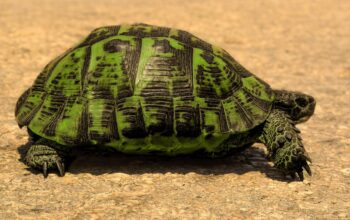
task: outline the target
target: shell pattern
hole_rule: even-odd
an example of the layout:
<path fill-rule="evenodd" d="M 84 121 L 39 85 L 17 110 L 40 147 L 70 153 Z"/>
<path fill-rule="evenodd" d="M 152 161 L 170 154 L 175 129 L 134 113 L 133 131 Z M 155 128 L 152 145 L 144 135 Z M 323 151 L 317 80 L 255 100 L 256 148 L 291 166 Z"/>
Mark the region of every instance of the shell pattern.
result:
<path fill-rule="evenodd" d="M 227 52 L 204 41 L 185 31 L 142 24 L 103 27 L 96 29 L 80 43 L 49 63 L 43 70 L 29 89 L 18 100 L 16 108 L 16 118 L 20 126 L 27 126 L 31 131 L 40 136 L 64 145 L 71 146 L 88 144 L 109 146 L 124 152 L 139 153 L 158 151 L 168 154 L 188 153 L 202 148 L 212 152 L 231 135 L 246 132 L 264 122 L 272 107 L 274 95 L 269 86 L 237 63 Z"/>

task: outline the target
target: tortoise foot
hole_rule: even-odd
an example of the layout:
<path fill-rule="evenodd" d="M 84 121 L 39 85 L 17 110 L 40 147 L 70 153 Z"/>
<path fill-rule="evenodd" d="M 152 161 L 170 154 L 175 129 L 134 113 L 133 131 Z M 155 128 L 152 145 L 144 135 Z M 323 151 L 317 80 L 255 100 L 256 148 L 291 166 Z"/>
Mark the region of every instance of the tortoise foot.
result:
<path fill-rule="evenodd" d="M 50 171 L 57 170 L 60 176 L 64 176 L 65 172 L 65 158 L 62 152 L 60 152 L 56 149 L 45 144 L 38 142 L 34 144 L 33 144 L 28 151 L 25 158 L 25 163 L 31 167 L 35 169 L 40 170 L 42 171 L 45 178 L 48 176 L 48 172 Z"/>
<path fill-rule="evenodd" d="M 303 147 L 295 147 L 291 146 L 291 147 L 280 148 L 277 152 L 274 161 L 275 166 L 281 169 L 286 171 L 286 173 L 291 175 L 290 176 L 294 179 L 296 179 L 296 173 L 301 181 L 305 180 L 304 179 L 303 170 L 307 172 L 310 177 L 312 174 L 311 170 L 308 164 L 311 160 L 307 154 Z"/>

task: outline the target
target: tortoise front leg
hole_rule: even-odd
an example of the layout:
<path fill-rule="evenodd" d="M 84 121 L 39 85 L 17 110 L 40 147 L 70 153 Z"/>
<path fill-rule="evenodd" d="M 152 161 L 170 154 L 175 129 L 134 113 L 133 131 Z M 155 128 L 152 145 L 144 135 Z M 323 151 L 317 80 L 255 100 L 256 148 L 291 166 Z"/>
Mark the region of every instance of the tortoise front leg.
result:
<path fill-rule="evenodd" d="M 307 161 L 312 162 L 305 150 L 301 141 L 301 138 L 298 133 L 300 132 L 295 126 L 289 118 L 287 114 L 282 111 L 278 110 L 273 110 L 267 119 L 263 129 L 262 135 L 259 139 L 267 146 L 269 153 L 269 157 L 274 163 L 276 167 L 285 170 L 293 176 L 291 177 L 295 177 L 295 173 L 297 173 L 301 181 L 304 179 L 303 172 L 303 167 L 310 176 L 311 174 L 311 170 L 307 162 Z"/>
<path fill-rule="evenodd" d="M 25 163 L 31 167 L 36 168 L 34 169 L 42 170 L 45 178 L 48 176 L 48 171 L 56 169 L 59 171 L 60 176 L 64 176 L 65 172 L 65 166 L 64 164 L 69 152 L 65 150 L 66 146 L 63 146 L 43 138 L 41 138 L 33 143 L 29 149 L 25 157 Z"/>

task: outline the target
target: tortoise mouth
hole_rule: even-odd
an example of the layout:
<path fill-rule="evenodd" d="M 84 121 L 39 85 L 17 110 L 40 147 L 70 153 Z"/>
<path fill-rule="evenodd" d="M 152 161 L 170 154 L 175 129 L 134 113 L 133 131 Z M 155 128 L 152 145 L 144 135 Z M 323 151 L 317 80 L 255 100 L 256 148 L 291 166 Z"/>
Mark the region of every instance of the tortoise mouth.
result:
<path fill-rule="evenodd" d="M 297 123 L 302 123 L 307 121 L 310 117 L 309 116 L 305 116 L 297 120 Z"/>

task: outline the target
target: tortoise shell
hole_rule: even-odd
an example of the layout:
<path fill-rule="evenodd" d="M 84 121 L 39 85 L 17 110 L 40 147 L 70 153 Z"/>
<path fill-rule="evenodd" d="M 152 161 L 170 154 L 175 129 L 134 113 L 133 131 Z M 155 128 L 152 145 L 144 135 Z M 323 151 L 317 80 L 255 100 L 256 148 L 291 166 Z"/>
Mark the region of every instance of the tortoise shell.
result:
<path fill-rule="evenodd" d="M 201 148 L 212 151 L 232 135 L 246 132 L 251 130 L 264 122 L 271 110 L 274 98 L 274 94 L 268 85 L 245 69 L 224 50 L 212 45 L 185 31 L 142 24 L 103 27 L 96 29 L 83 41 L 49 63 L 38 76 L 31 88 L 25 91 L 18 101 L 15 112 L 17 121 L 20 127 L 27 126 L 30 131 L 39 136 L 67 146 L 83 145 L 87 144 L 109 146 L 124 152 L 141 153 L 156 151 L 172 154 L 192 152 Z"/>

